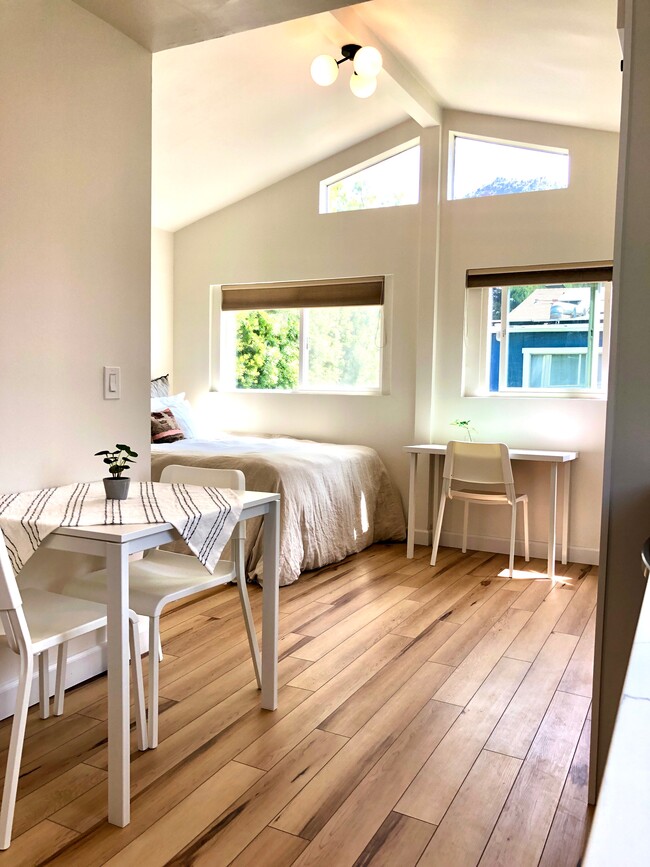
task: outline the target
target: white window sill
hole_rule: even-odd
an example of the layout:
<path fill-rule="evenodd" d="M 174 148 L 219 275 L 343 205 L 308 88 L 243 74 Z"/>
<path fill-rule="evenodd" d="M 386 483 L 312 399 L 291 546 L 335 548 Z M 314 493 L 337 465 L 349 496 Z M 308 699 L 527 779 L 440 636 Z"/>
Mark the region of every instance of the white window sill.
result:
<path fill-rule="evenodd" d="M 249 395 L 287 395 L 302 396 L 309 395 L 349 397 L 368 396 L 378 397 L 390 394 L 379 389 L 360 391 L 346 390 L 347 391 L 324 390 L 292 390 L 270 389 L 242 389 L 218 388 L 211 391 L 226 394 Z"/>
<path fill-rule="evenodd" d="M 466 393 L 462 396 L 468 398 L 491 399 L 531 399 L 562 399 L 599 400 L 603 402 L 607 400 L 607 394 L 602 392 L 548 390 L 513 390 L 511 391 L 506 391 L 479 393 Z"/>

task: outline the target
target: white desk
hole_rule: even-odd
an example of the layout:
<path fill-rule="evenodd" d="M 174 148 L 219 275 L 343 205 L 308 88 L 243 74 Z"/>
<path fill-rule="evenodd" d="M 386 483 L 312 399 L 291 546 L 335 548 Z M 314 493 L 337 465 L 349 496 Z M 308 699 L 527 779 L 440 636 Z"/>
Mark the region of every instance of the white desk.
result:
<path fill-rule="evenodd" d="M 130 726 L 128 621 L 129 595 L 129 555 L 147 550 L 178 539 L 178 532 L 168 523 L 139 525 L 101 525 L 84 527 L 60 528 L 49 535 L 43 543 L 47 548 L 104 556 L 108 574 L 107 622 L 109 719 L 108 724 L 108 822 L 123 827 L 130 822 L 130 765 L 129 732 Z M 244 505 L 239 521 L 264 515 L 263 546 L 264 577 L 263 586 L 262 682 L 261 707 L 273 711 L 277 706 L 277 663 L 279 576 L 279 494 L 244 491 Z"/>
<path fill-rule="evenodd" d="M 548 566 L 548 578 L 555 579 L 555 559 L 557 511 L 558 465 L 563 469 L 562 491 L 563 497 L 562 520 L 562 563 L 567 564 L 568 546 L 568 529 L 570 486 L 570 463 L 578 458 L 579 453 L 572 451 L 561 451 L 509 449 L 510 459 L 516 460 L 548 463 L 550 471 L 548 548 L 547 552 Z M 407 557 L 412 559 L 414 552 L 415 517 L 415 487 L 418 455 L 429 455 L 429 508 L 431 512 L 431 522 L 434 527 L 440 497 L 442 473 L 442 462 L 446 453 L 446 444 L 420 444 L 403 447 L 410 457 L 409 494 L 407 536 Z"/>

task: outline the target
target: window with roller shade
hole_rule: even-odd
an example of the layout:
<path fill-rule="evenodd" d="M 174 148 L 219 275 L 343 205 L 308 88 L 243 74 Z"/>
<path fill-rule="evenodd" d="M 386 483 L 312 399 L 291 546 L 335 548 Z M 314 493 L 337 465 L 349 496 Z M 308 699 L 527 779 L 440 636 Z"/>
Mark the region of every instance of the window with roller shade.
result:
<path fill-rule="evenodd" d="M 382 361 L 384 346 L 384 277 L 364 277 L 335 280 L 308 281 L 268 284 L 221 286 L 220 297 L 220 388 L 247 391 L 378 393 L 382 392 Z"/>
<path fill-rule="evenodd" d="M 466 395 L 510 394 L 565 396 L 604 396 L 606 390 L 612 265 L 608 262 L 600 262 L 526 268 L 471 270 L 467 272 L 464 377 Z"/>

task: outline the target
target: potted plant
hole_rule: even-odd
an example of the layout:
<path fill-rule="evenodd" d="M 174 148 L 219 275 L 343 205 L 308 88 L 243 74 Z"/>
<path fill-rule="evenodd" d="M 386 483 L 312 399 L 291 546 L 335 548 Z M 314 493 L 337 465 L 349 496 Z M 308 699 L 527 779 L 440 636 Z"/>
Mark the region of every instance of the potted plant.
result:
<path fill-rule="evenodd" d="M 138 454 L 125 444 L 116 444 L 115 451 L 104 450 L 97 452 L 95 456 L 103 456 L 104 463 L 108 465 L 110 476 L 103 479 L 107 499 L 123 500 L 127 498 L 131 479 L 122 475 L 134 461 Z"/>

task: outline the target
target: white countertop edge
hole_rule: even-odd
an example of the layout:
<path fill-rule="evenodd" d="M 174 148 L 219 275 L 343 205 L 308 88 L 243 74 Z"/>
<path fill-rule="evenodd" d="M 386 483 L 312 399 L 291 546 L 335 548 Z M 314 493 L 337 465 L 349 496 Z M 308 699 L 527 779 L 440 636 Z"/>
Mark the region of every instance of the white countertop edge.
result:
<path fill-rule="evenodd" d="M 622 696 L 584 860 L 583 867 L 611 867 L 618 865 L 629 867 L 648 867 L 650 862 L 650 583 L 646 590 L 632 649 Z M 638 580 L 642 580 L 640 564 Z"/>

